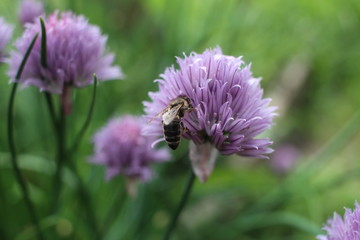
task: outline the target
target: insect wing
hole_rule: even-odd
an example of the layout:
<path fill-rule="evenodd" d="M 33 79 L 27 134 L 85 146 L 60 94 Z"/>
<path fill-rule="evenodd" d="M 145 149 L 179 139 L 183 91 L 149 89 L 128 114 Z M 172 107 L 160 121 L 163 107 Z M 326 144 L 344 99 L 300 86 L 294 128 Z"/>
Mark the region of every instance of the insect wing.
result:
<path fill-rule="evenodd" d="M 162 120 L 165 125 L 167 125 L 171 123 L 175 118 L 178 114 L 179 111 L 182 106 L 181 104 L 180 104 L 176 106 L 172 108 L 171 108 L 162 115 Z"/>
<path fill-rule="evenodd" d="M 170 107 L 166 107 L 166 108 L 161 111 L 161 112 L 157 114 L 148 121 L 147 124 L 151 123 L 152 121 L 162 115 L 167 111 L 168 111 L 168 108 Z"/>

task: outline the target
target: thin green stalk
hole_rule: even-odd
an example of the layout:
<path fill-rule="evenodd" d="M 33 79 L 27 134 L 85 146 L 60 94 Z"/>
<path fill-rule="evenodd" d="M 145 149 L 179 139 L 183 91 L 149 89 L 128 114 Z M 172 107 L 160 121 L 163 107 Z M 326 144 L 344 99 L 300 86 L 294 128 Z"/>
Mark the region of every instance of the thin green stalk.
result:
<path fill-rule="evenodd" d="M 62 186 L 62 172 L 63 166 L 76 150 L 90 122 L 92 115 L 95 102 L 97 79 L 95 74 L 94 77 L 94 85 L 93 96 L 87 118 L 75 141 L 74 146 L 68 151 L 66 151 L 66 118 L 65 105 L 66 99 L 61 99 L 60 102 L 61 105 L 59 109 L 59 119 L 57 119 L 53 105 L 52 99 L 50 93 L 45 93 L 47 103 L 50 115 L 57 137 L 57 145 L 56 168 L 53 185 L 53 198 L 51 212 L 56 212 L 59 204 L 59 200 Z M 89 195 L 85 187 L 72 162 L 69 162 L 69 165 L 72 169 L 78 181 L 79 194 L 86 212 L 90 227 L 94 233 L 97 239 L 101 239 L 96 223 L 96 219 L 91 207 Z M 42 29 L 41 48 L 41 65 L 45 68 L 47 68 L 47 47 L 46 28 L 43 19 L 40 17 L 41 31 Z M 60 97 L 66 98 L 67 96 L 63 95 Z"/>
<path fill-rule="evenodd" d="M 20 79 L 24 68 L 25 68 L 25 65 L 28 58 L 29 57 L 34 45 L 36 40 L 38 37 L 39 33 L 36 33 L 29 46 L 19 67 L 18 71 L 15 78 L 18 80 Z"/>
<path fill-rule="evenodd" d="M 168 226 L 163 239 L 165 240 L 169 240 L 171 236 L 172 232 L 175 228 L 179 217 L 182 211 L 185 206 L 190 195 L 193 184 L 196 177 L 192 169 L 190 167 L 190 173 L 189 171 L 188 179 L 183 192 L 182 195 L 181 199 L 176 210 L 173 215 L 172 219 Z"/>
<path fill-rule="evenodd" d="M 32 221 L 35 227 L 37 234 L 37 238 L 40 240 L 44 239 L 43 235 L 41 231 L 38 219 L 35 209 L 32 203 L 30 198 L 28 189 L 25 180 L 22 175 L 18 163 L 16 149 L 14 138 L 13 128 L 13 111 L 16 93 L 17 87 L 17 83 L 14 83 L 10 96 L 8 109 L 7 122 L 8 139 L 10 152 L 11 156 L 11 163 L 14 170 L 15 176 L 19 184 L 24 198 L 25 204 L 29 212 Z M 38 36 L 38 32 L 34 37 L 27 50 L 21 63 L 16 76 L 16 79 L 19 80 L 21 76 L 27 60 Z"/>
<path fill-rule="evenodd" d="M 65 153 L 65 149 L 66 141 L 65 143 L 66 135 L 66 129 L 65 125 L 66 119 L 65 113 L 62 107 L 58 108 L 60 109 L 59 120 L 57 126 L 57 151 L 56 164 L 56 168 L 53 185 L 53 196 L 52 207 L 51 212 L 56 212 L 58 207 L 59 199 L 61 191 L 61 186 L 62 186 L 61 182 L 62 168 L 66 157 Z"/>
<path fill-rule="evenodd" d="M 75 165 L 73 161 L 69 161 L 68 164 L 69 168 L 71 169 L 75 176 L 76 177 L 79 196 L 82 203 L 82 207 L 84 208 L 86 215 L 86 219 L 88 222 L 87 226 L 88 226 L 91 232 L 93 232 L 93 239 L 101 240 L 102 239 L 101 234 L 98 228 L 96 217 L 94 212 L 93 209 L 90 196 L 81 178 L 78 173 Z"/>
<path fill-rule="evenodd" d="M 69 152 L 72 153 L 76 152 L 88 127 L 91 121 L 91 119 L 93 115 L 94 108 L 96 100 L 97 84 L 98 82 L 97 77 L 94 73 L 93 80 L 93 87 L 92 98 L 87 116 L 87 117 L 81 129 L 75 138 L 74 142 L 72 147 L 71 147 Z"/>
<path fill-rule="evenodd" d="M 160 182 L 164 180 L 158 179 L 155 181 L 153 181 L 140 189 L 139 194 L 136 198 L 140 200 L 136 205 L 137 211 L 136 209 L 135 219 L 139 220 L 135 223 L 137 225 L 133 233 L 128 232 L 124 238 L 145 239 L 148 237 L 149 226 L 148 222 L 152 219 L 154 214 L 157 210 L 156 207 L 152 201 L 148 202 L 146 197 L 149 193 L 154 191 L 157 187 Z M 157 167 L 157 171 L 160 176 L 168 172 L 171 168 L 171 164 L 162 164 Z M 174 162 L 178 163 L 187 161 L 189 153 L 185 150 Z"/>
<path fill-rule="evenodd" d="M 41 40 L 41 65 L 45 68 L 47 68 L 47 41 L 46 28 L 43 20 L 40 16 L 41 33 L 42 31 Z"/>
<path fill-rule="evenodd" d="M 8 139 L 11 156 L 11 161 L 13 169 L 14 169 L 15 175 L 22 191 L 25 202 L 25 204 L 29 212 L 32 221 L 36 229 L 37 235 L 38 235 L 38 239 L 44 239 L 38 222 L 38 217 L 37 217 L 35 209 L 31 201 L 28 190 L 27 186 L 19 168 L 17 160 L 17 156 L 14 138 L 13 131 L 13 109 L 15 98 L 17 87 L 17 83 L 14 83 L 11 93 L 9 102 L 8 115 L 8 127 L 7 125 L 8 133 Z"/>
<path fill-rule="evenodd" d="M 44 92 L 47 104 L 49 111 L 50 116 L 53 126 L 53 127 L 55 130 L 56 133 L 57 131 L 57 119 L 55 113 L 55 111 L 52 99 L 51 94 L 47 92 Z"/>
<path fill-rule="evenodd" d="M 107 230 L 111 227 L 112 223 L 115 219 L 118 214 L 121 210 L 126 199 L 127 195 L 125 191 L 122 191 L 123 188 L 119 187 L 118 186 L 118 190 L 116 194 L 113 198 L 112 202 L 109 208 L 102 225 L 103 225 L 103 232 L 107 232 Z"/>
<path fill-rule="evenodd" d="M 41 40 L 41 57 L 40 61 L 43 68 L 47 68 L 47 37 L 45 24 L 42 18 L 40 16 L 41 33 L 42 31 Z M 45 92 L 45 96 L 49 111 L 50 115 L 54 128 L 55 129 L 57 129 L 57 122 L 55 112 L 51 95 L 49 92 Z M 45 81 L 45 79 L 42 80 Z"/>
<path fill-rule="evenodd" d="M 86 212 L 88 224 L 96 239 L 101 239 L 101 235 L 97 223 L 97 219 L 94 212 L 94 208 L 92 207 L 90 195 L 87 190 L 78 172 L 74 163 L 71 159 L 75 154 L 88 127 L 91 121 L 94 109 L 96 98 L 97 82 L 97 78 L 94 73 L 94 84 L 93 89 L 92 98 L 86 120 L 85 121 L 81 129 L 75 138 L 74 143 L 70 149 L 65 152 L 65 155 L 67 159 L 67 163 L 75 175 L 78 182 L 78 192 L 80 199 L 83 203 L 82 206 Z"/>
<path fill-rule="evenodd" d="M 53 196 L 52 207 L 51 212 L 56 212 L 58 206 L 60 191 L 61 193 L 61 178 L 63 163 L 66 157 L 65 155 L 66 135 L 65 131 L 66 129 L 65 125 L 66 119 L 64 109 L 61 105 L 59 109 L 60 112 L 58 121 L 57 121 L 53 104 L 52 99 L 50 93 L 45 93 L 46 100 L 48 107 L 50 115 L 57 137 L 57 149 L 56 166 L 56 170 L 54 178 L 53 187 Z M 41 32 L 42 32 L 41 37 L 41 58 L 40 60 L 42 67 L 47 68 L 47 37 L 45 24 L 42 18 L 40 18 Z"/>

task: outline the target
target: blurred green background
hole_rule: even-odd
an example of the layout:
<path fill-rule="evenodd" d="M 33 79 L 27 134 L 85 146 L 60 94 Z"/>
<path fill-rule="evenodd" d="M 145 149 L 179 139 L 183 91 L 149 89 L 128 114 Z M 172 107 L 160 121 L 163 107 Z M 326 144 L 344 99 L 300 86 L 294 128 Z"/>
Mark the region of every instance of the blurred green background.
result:
<path fill-rule="evenodd" d="M 225 54 L 244 57 L 245 61 L 252 64 L 252 71 L 256 77 L 262 77 L 265 97 L 273 97 L 273 105 L 280 106 L 273 129 L 263 134 L 274 139 L 274 150 L 289 144 L 301 154 L 292 169 L 282 173 L 274 170 L 274 158 L 267 160 L 248 159 L 236 157 L 221 157 L 211 177 L 206 184 L 196 183 L 188 205 L 182 216 L 172 239 L 196 240 L 201 239 L 217 240 L 258 239 L 315 239 L 325 221 L 336 211 L 343 215 L 343 206 L 352 208 L 355 201 L 360 199 L 360 166 L 359 162 L 360 96 L 360 1 L 311 0 L 293 1 L 267 0 L 254 1 L 216 0 L 80 0 L 72 1 L 55 0 L 45 2 L 48 14 L 56 9 L 73 11 L 86 16 L 92 24 L 99 25 L 108 37 L 108 49 L 116 53 L 116 63 L 120 65 L 126 75 L 126 80 L 104 82 L 99 85 L 94 117 L 79 151 L 74 159 L 91 197 L 91 202 L 104 240 L 160 239 L 180 197 L 189 164 L 185 155 L 188 144 L 185 140 L 174 154 L 174 161 L 154 167 L 158 177 L 149 183 L 139 185 L 137 198 L 126 197 L 124 180 L 120 177 L 109 182 L 104 181 L 104 167 L 88 165 L 87 158 L 92 154 L 91 137 L 110 117 L 126 114 L 143 114 L 142 101 L 148 100 L 147 92 L 158 89 L 153 82 L 166 67 L 175 64 L 175 57 L 192 51 L 201 52 L 210 47 L 221 46 Z M 47 217 L 46 212 L 54 166 L 55 141 L 44 97 L 36 88 L 30 87 L 18 92 L 15 111 L 16 141 L 22 169 L 30 187 L 32 197 L 41 218 L 41 223 L 48 239 L 94 239 L 87 225 L 86 214 L 82 211 L 73 174 L 69 169 L 64 174 L 64 187 L 61 197 L 62 206 L 57 215 Z M 0 71 L 0 239 L 32 239 L 33 230 L 10 164 L 6 134 L 6 110 L 11 87 L 8 83 L 7 66 L 2 64 Z M 74 96 L 74 112 L 67 122 L 70 142 L 85 119 L 91 96 L 92 87 L 77 90 Z M 11 0 L 0 0 L 0 15 L 16 26 L 13 41 L 21 34 L 22 28 L 18 22 L 17 13 L 20 2 Z M 115 206 L 109 221 L 105 220 L 110 208 Z"/>

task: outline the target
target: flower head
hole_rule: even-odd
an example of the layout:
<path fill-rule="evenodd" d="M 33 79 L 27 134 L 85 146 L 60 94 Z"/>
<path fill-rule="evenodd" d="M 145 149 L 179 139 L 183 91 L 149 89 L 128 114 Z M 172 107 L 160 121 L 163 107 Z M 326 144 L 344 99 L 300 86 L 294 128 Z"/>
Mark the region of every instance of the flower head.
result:
<path fill-rule="evenodd" d="M 360 205 L 357 203 L 355 203 L 355 209 L 352 211 L 351 209 L 345 208 L 345 214 L 343 218 L 336 213 L 334 213 L 334 217 L 331 219 L 329 219 L 327 223 L 323 228 L 327 233 L 327 235 L 321 235 L 317 236 L 317 240 L 360 240 Z"/>
<path fill-rule="evenodd" d="M 4 52 L 4 50 L 6 46 L 10 40 L 12 35 L 13 29 L 13 27 L 5 22 L 3 18 L 0 17 L 0 63 L 4 62 L 6 56 Z"/>
<path fill-rule="evenodd" d="M 19 11 L 19 18 L 22 25 L 24 25 L 27 23 L 33 23 L 35 19 L 44 13 L 44 8 L 43 3 L 35 0 L 23 0 L 21 3 Z"/>
<path fill-rule="evenodd" d="M 124 175 L 131 179 L 146 181 L 150 179 L 152 175 L 149 165 L 152 163 L 166 161 L 170 159 L 170 155 L 168 149 L 163 149 L 155 150 L 150 146 L 154 139 L 150 137 L 145 137 L 141 135 L 141 130 L 145 123 L 142 118 L 130 116 L 125 116 L 123 117 L 110 120 L 107 125 L 98 131 L 93 138 L 94 148 L 94 154 L 91 158 L 91 162 L 107 166 L 106 178 L 109 180 L 117 175 Z"/>
<path fill-rule="evenodd" d="M 176 98 L 180 95 L 184 95 L 189 98 L 196 111 L 190 111 L 181 119 L 186 129 L 182 135 L 185 138 L 191 140 L 190 157 L 192 161 L 194 170 L 200 180 L 205 181 L 213 169 L 217 151 L 224 155 L 236 154 L 243 156 L 263 158 L 272 151 L 268 146 L 272 143 L 268 138 L 254 139 L 258 134 L 271 127 L 275 108 L 269 107 L 270 99 L 263 99 L 263 91 L 260 86 L 260 79 L 253 77 L 249 65 L 245 65 L 241 57 L 237 58 L 223 54 L 220 48 L 206 50 L 203 54 L 193 53 L 183 58 L 177 58 L 179 69 L 172 67 L 166 69 L 165 73 L 161 75 L 161 79 L 156 80 L 159 84 L 159 91 L 150 93 L 151 102 L 144 102 L 147 118 L 152 118 L 166 107 L 171 100 Z M 157 118 L 143 131 L 147 135 L 162 136 L 162 129 L 161 118 Z"/>
<path fill-rule="evenodd" d="M 99 80 L 105 80 L 119 78 L 123 76 L 119 67 L 113 66 L 114 55 L 106 52 L 106 45 L 107 37 L 102 35 L 99 27 L 89 24 L 87 19 L 82 16 L 76 16 L 70 12 L 60 13 L 56 12 L 45 19 L 47 43 L 47 67 L 41 66 L 41 39 L 38 38 L 30 55 L 19 82 L 26 86 L 29 85 L 34 85 L 42 90 L 57 94 L 61 94 L 65 86 L 83 87 L 92 83 L 92 77 L 95 72 Z M 22 58 L 35 34 L 41 31 L 40 23 L 37 19 L 34 23 L 26 24 L 24 33 L 15 43 L 17 50 L 12 52 L 9 62 L 10 67 L 9 74 L 12 81 L 16 81 L 15 76 L 21 62 Z"/>

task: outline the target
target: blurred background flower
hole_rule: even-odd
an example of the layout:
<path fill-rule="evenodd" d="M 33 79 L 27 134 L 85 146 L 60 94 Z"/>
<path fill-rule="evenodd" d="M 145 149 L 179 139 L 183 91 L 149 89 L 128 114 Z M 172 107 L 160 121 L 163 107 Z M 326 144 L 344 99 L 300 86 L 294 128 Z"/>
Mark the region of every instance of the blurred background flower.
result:
<path fill-rule="evenodd" d="M 275 152 L 271 154 L 270 159 L 270 165 L 273 171 L 277 173 L 278 174 L 282 175 L 286 174 L 291 171 L 299 159 L 300 155 L 300 153 L 298 149 L 293 145 L 289 144 L 285 144 L 281 145 L 278 145 Z"/>
<path fill-rule="evenodd" d="M 47 39 L 47 66 L 43 67 L 40 60 L 41 54 L 40 39 L 39 37 L 24 69 L 22 76 L 18 81 L 24 86 L 33 85 L 37 87 L 41 90 L 57 94 L 61 94 L 65 87 L 83 87 L 93 82 L 92 74 L 96 73 L 99 80 L 104 80 L 115 79 L 123 77 L 120 68 L 112 65 L 114 60 L 114 54 L 106 52 L 106 45 L 107 37 L 101 34 L 100 28 L 94 25 L 89 24 L 87 19 L 82 16 L 77 16 L 70 12 L 59 13 L 56 11 L 45 19 L 45 23 Z M 15 41 L 16 51 L 12 51 L 9 61 L 10 68 L 9 73 L 11 81 L 15 81 L 16 72 L 21 62 L 23 56 L 30 42 L 35 34 L 41 31 L 39 18 L 34 23 L 26 24 L 24 32 L 20 38 Z"/>
<path fill-rule="evenodd" d="M 12 36 L 13 28 L 10 24 L 6 23 L 4 19 L 1 16 L 0 19 L 0 63 L 4 62 L 6 56 L 5 49 L 6 46 L 10 40 Z"/>
<path fill-rule="evenodd" d="M 19 19 L 21 24 L 24 25 L 27 23 L 33 23 L 36 19 L 38 17 L 44 14 L 44 7 L 42 2 L 35 0 L 22 0 L 21 3 L 19 10 Z"/>
<path fill-rule="evenodd" d="M 124 117 L 111 119 L 106 125 L 96 133 L 93 139 L 94 147 L 94 155 L 91 157 L 90 162 L 103 165 L 106 167 L 106 179 L 109 180 L 118 175 L 123 175 L 128 178 L 134 180 L 146 181 L 150 180 L 153 174 L 150 168 L 150 164 L 170 160 L 170 154 L 168 149 L 164 148 L 157 150 L 151 147 L 154 138 L 141 136 L 141 131 L 145 123 L 140 117 L 128 116 L 122 116 Z"/>

